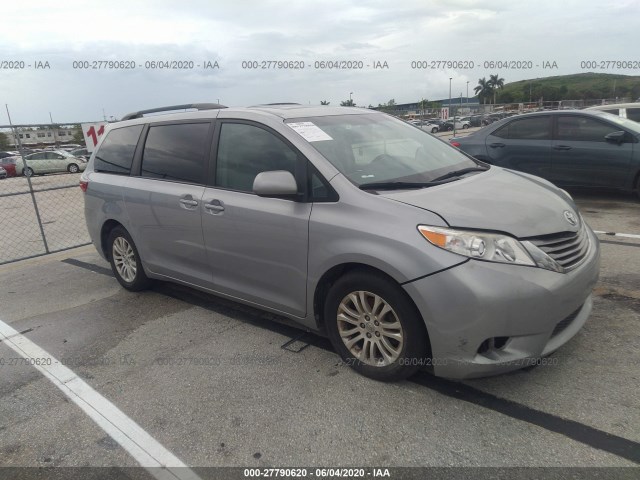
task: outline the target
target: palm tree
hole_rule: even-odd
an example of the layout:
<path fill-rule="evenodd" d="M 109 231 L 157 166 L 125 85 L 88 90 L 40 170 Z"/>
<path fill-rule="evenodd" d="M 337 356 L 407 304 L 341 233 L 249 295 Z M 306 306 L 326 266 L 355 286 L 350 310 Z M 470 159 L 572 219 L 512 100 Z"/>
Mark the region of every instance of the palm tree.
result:
<path fill-rule="evenodd" d="M 352 99 L 348 99 L 350 100 L 341 101 L 340 105 L 342 106 L 346 106 L 355 107 L 356 105 L 353 101 Z"/>
<path fill-rule="evenodd" d="M 329 101 L 323 100 L 320 103 L 320 105 L 329 105 L 330 103 Z"/>
<path fill-rule="evenodd" d="M 498 89 L 502 89 L 504 86 L 504 79 L 502 78 L 498 78 L 500 77 L 496 74 L 497 75 L 490 75 L 490 78 L 488 82 L 487 82 L 493 94 L 493 102 L 495 105 L 496 101 L 496 94 Z"/>
<path fill-rule="evenodd" d="M 491 87 L 489 83 L 486 79 L 486 76 L 478 80 L 478 85 L 474 89 L 475 94 L 486 103 L 486 97 L 491 95 L 492 91 Z"/>
<path fill-rule="evenodd" d="M 423 118 L 426 113 L 426 109 L 428 101 L 427 99 L 422 98 L 419 104 L 420 109 L 422 112 Z"/>

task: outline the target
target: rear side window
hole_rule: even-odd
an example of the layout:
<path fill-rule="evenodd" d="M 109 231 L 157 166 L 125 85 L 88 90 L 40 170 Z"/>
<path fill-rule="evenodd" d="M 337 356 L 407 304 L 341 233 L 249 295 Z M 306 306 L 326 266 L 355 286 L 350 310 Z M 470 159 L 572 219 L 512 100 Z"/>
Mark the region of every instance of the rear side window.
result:
<path fill-rule="evenodd" d="M 261 128 L 245 124 L 224 123 L 221 128 L 216 167 L 216 185 L 225 188 L 247 192 L 252 192 L 255 177 L 261 172 L 279 170 L 286 170 L 296 175 L 297 154 L 286 144 L 273 134 Z"/>
<path fill-rule="evenodd" d="M 500 138 L 517 140 L 524 139 L 547 140 L 551 138 L 551 116 L 542 116 L 515 120 L 507 124 L 491 134 Z"/>
<path fill-rule="evenodd" d="M 110 131 L 99 149 L 96 153 L 94 162 L 94 170 L 100 172 L 125 175 L 129 175 L 130 173 L 136 146 L 143 127 L 142 125 L 135 125 L 133 126 L 120 128 Z"/>
<path fill-rule="evenodd" d="M 205 172 L 205 157 L 210 123 L 194 123 L 192 124 L 182 124 L 151 126 L 148 133 L 142 159 L 141 175 L 144 177 L 157 178 L 189 183 L 204 184 Z"/>
<path fill-rule="evenodd" d="M 626 111 L 626 115 L 628 119 L 633 121 L 640 122 L 640 108 L 627 108 Z"/>

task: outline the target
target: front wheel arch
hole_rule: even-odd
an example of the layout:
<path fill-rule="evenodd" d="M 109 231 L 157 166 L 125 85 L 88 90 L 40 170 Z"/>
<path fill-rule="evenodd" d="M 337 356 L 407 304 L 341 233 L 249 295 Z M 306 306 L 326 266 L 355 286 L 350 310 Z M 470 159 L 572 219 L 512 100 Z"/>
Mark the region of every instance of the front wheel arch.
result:
<path fill-rule="evenodd" d="M 326 326 L 324 322 L 324 306 L 327 295 L 332 285 L 339 279 L 348 273 L 362 271 L 375 275 L 381 275 L 385 277 L 390 281 L 397 284 L 402 288 L 395 279 L 380 269 L 361 263 L 344 263 L 333 267 L 323 274 L 317 284 L 314 292 L 313 311 L 316 323 L 319 331 L 326 335 Z M 416 313 L 423 322 L 426 339 L 425 340 L 427 347 L 427 355 L 431 358 L 431 342 L 429 336 L 427 327 L 415 303 L 408 293 L 405 292 L 405 296 L 415 309 Z"/>
<path fill-rule="evenodd" d="M 431 357 L 430 344 L 423 319 L 411 298 L 401 285 L 382 272 L 368 269 L 353 269 L 339 277 L 329 290 L 325 300 L 326 331 L 335 350 L 348 365 L 360 374 L 379 381 L 395 381 L 405 379 L 418 371 L 425 360 Z M 376 305 L 383 305 L 382 313 L 377 309 Z M 342 309 L 342 313 L 336 316 L 330 312 L 338 312 Z M 346 303 L 350 304 L 349 308 L 341 306 Z M 394 330 L 389 332 L 389 326 Z"/>

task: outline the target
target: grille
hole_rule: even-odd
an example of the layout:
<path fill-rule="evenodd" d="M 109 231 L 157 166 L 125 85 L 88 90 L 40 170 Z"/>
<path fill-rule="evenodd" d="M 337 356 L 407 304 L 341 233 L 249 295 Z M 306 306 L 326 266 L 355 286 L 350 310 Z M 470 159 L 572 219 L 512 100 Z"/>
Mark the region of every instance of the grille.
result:
<path fill-rule="evenodd" d="M 589 249 L 589 242 L 584 223 L 583 221 L 578 232 L 565 232 L 537 237 L 532 238 L 528 240 L 547 254 L 552 258 L 567 271 L 571 270 L 580 264 L 587 254 Z"/>
<path fill-rule="evenodd" d="M 580 311 L 582 307 L 580 308 L 568 316 L 557 324 L 552 333 L 551 337 L 554 337 L 559 334 L 567 328 L 573 321 L 576 317 Z"/>

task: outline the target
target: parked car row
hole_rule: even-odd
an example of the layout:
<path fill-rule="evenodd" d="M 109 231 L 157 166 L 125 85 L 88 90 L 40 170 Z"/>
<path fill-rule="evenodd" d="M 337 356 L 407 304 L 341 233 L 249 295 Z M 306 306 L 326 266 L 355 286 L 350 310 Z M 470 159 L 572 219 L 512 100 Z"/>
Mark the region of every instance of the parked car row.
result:
<path fill-rule="evenodd" d="M 29 176 L 63 172 L 76 173 L 84 171 L 86 167 L 88 159 L 86 149 L 84 149 L 84 154 L 80 151 L 75 155 L 64 150 L 41 151 L 24 156 L 24 163 L 22 157 L 16 152 L 1 152 L 14 154 L 0 157 L 0 164 L 5 173 L 4 176 L 0 174 L 0 178 L 12 177 L 22 175 Z"/>

